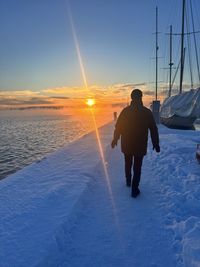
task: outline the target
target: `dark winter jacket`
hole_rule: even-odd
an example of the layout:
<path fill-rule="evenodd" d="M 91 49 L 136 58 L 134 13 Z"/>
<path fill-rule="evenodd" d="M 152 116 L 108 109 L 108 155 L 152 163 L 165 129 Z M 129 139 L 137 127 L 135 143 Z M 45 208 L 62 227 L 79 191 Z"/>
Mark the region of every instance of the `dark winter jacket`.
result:
<path fill-rule="evenodd" d="M 147 108 L 142 105 L 142 102 L 136 105 L 132 102 L 130 106 L 124 108 L 120 114 L 116 123 L 114 134 L 114 140 L 117 141 L 121 136 L 121 149 L 123 153 L 127 154 L 131 154 L 135 156 L 141 156 L 147 154 L 148 131 L 149 129 L 150 131 L 153 147 L 159 146 L 159 141 L 158 130 L 151 111 Z"/>

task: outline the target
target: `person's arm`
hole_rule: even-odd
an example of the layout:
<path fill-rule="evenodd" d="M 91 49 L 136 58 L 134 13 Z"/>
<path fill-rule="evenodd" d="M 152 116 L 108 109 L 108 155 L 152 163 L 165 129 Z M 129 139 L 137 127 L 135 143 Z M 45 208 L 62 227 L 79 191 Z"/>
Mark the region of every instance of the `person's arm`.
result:
<path fill-rule="evenodd" d="M 119 116 L 116 123 L 114 132 L 113 139 L 111 143 L 111 146 L 113 149 L 116 145 L 117 146 L 118 141 L 122 132 L 123 119 L 124 115 L 124 111 L 123 109 Z"/>
<path fill-rule="evenodd" d="M 159 139 L 158 129 L 153 116 L 152 112 L 150 110 L 149 117 L 149 126 L 150 132 L 153 148 L 154 149 L 155 149 L 158 154 L 160 152 Z"/>

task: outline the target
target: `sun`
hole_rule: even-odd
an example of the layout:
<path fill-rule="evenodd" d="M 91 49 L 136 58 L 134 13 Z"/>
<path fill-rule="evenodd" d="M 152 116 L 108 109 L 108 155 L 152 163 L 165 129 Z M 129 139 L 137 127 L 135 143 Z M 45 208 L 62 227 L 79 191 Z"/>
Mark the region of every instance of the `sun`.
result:
<path fill-rule="evenodd" d="M 91 107 L 95 105 L 95 100 L 93 99 L 87 99 L 86 104 Z"/>

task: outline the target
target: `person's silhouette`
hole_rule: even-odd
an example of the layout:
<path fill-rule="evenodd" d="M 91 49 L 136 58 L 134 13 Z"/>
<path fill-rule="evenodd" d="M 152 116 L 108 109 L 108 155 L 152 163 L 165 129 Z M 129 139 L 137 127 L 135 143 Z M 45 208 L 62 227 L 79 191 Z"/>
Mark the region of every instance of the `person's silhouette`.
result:
<path fill-rule="evenodd" d="M 158 130 L 152 113 L 149 109 L 143 106 L 142 97 L 142 91 L 138 89 L 134 89 L 131 94 L 131 104 L 127 107 L 123 109 L 118 118 L 115 127 L 114 136 L 111 145 L 113 149 L 116 146 L 119 139 L 121 136 L 121 150 L 124 154 L 125 162 L 125 171 L 126 183 L 129 188 L 131 185 L 131 178 L 132 180 L 132 189 L 131 193 L 132 197 L 137 197 L 140 193 L 139 186 L 141 174 L 141 170 L 143 158 L 147 154 L 148 131 L 149 129 L 150 131 L 153 147 L 159 154 L 160 150 Z M 133 179 L 131 172 L 133 165 Z"/>

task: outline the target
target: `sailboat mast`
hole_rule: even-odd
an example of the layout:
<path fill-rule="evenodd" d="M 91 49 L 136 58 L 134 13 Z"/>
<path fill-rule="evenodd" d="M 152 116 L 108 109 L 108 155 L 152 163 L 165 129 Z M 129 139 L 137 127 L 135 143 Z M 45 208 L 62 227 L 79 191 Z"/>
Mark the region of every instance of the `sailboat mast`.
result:
<path fill-rule="evenodd" d="M 199 83 L 200 85 L 200 71 L 199 62 L 198 55 L 197 46 L 196 35 L 194 22 L 193 11 L 192 5 L 192 1 L 190 0 L 191 17 L 192 19 L 193 35 L 195 48 L 196 60 L 197 68 Z"/>
<path fill-rule="evenodd" d="M 158 43 L 158 8 L 156 5 L 156 85 L 155 83 L 156 87 L 156 101 L 155 99 L 152 103 L 152 112 L 156 123 L 159 124 L 160 122 L 160 101 L 158 99 L 158 48 L 159 50 Z"/>
<path fill-rule="evenodd" d="M 156 100 L 157 102 L 157 98 L 158 84 L 158 48 L 159 50 L 158 43 L 158 8 L 156 5 Z"/>
<path fill-rule="evenodd" d="M 180 87 L 179 92 L 181 95 L 182 91 L 183 75 L 184 67 L 184 38 L 185 32 L 184 34 L 185 18 L 185 0 L 183 0 L 182 5 L 182 25 L 181 40 L 181 62 L 180 77 Z"/>
<path fill-rule="evenodd" d="M 170 67 L 169 80 L 169 97 L 171 96 L 172 86 L 172 68 L 173 64 L 172 59 L 172 25 L 170 25 L 170 61 L 169 65 Z"/>

